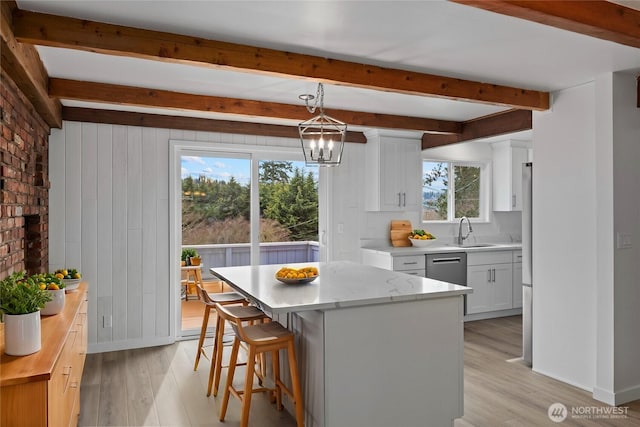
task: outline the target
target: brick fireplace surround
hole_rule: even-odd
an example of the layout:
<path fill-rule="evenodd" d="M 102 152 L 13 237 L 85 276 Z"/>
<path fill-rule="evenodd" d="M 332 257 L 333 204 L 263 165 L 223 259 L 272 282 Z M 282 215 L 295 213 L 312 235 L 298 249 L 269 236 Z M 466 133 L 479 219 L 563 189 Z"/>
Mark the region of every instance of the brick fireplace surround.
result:
<path fill-rule="evenodd" d="M 0 280 L 14 272 L 25 270 L 29 273 L 44 272 L 48 269 L 48 193 L 50 186 L 48 174 L 48 141 L 50 128 L 35 110 L 30 102 L 7 74 L 2 69 L 0 89 L 1 100 L 0 111 L 1 132 L 0 143 Z"/>

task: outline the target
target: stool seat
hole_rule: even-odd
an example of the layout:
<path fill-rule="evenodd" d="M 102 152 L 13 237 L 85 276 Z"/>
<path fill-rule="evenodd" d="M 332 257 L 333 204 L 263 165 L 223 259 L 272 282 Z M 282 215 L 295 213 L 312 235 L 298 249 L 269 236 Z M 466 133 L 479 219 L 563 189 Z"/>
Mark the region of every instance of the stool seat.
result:
<path fill-rule="evenodd" d="M 292 332 L 286 329 L 276 322 L 265 323 L 265 324 L 250 326 L 246 326 L 243 328 L 246 341 L 241 338 L 239 339 L 248 343 L 260 344 L 263 345 L 269 343 L 271 344 L 285 342 L 292 338 Z"/>
<path fill-rule="evenodd" d="M 236 292 L 227 292 L 223 293 L 215 293 L 211 294 L 207 293 L 208 298 L 211 303 L 216 303 L 225 304 L 223 303 L 236 304 L 242 302 L 246 300 L 244 296 Z"/>
<path fill-rule="evenodd" d="M 242 295 L 236 292 L 217 293 L 209 294 L 200 284 L 196 284 L 196 287 L 199 298 L 204 304 L 204 310 L 197 352 L 194 364 L 194 372 L 198 367 L 200 358 L 203 354 L 208 360 L 209 358 L 205 350 L 204 344 L 211 310 L 215 308 L 215 304 L 227 305 L 232 304 L 241 304 L 245 305 L 249 303 Z M 214 353 L 216 350 L 214 337 Z M 215 354 L 213 354 L 211 360 L 215 359 Z M 218 331 L 216 330 L 215 334 L 217 335 Z"/>

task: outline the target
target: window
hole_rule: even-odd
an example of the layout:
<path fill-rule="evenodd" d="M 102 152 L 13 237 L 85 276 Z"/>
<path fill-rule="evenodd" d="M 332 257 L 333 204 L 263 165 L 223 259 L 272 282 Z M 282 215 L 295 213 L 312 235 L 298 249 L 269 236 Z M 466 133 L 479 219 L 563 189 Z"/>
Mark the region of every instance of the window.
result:
<path fill-rule="evenodd" d="M 423 221 L 453 221 L 464 216 L 479 220 L 486 220 L 485 205 L 485 168 L 483 164 L 466 163 L 425 160 L 423 164 Z"/>

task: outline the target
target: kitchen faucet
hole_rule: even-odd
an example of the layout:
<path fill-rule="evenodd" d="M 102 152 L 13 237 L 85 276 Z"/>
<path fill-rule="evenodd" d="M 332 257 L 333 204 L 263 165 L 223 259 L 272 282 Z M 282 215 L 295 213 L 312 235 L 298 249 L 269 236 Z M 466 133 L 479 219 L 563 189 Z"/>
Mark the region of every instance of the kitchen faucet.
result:
<path fill-rule="evenodd" d="M 457 240 L 457 245 L 462 245 L 465 239 L 467 239 L 469 236 L 473 231 L 470 221 L 466 216 L 463 216 L 460 221 L 459 226 L 459 232 Z M 468 224 L 468 230 L 467 234 L 463 238 L 462 233 L 462 227 L 464 220 L 466 220 Z"/>

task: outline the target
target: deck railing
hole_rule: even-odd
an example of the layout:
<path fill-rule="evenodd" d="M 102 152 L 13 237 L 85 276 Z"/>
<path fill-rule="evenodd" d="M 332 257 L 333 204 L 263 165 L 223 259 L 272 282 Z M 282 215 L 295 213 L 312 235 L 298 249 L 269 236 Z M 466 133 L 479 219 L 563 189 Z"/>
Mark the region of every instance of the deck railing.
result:
<path fill-rule="evenodd" d="M 213 278 L 209 270 L 212 267 L 235 266 L 248 265 L 251 263 L 250 254 L 250 243 L 243 243 L 239 244 L 221 244 L 199 245 L 183 245 L 182 248 L 192 248 L 196 249 L 202 260 L 202 273 L 204 279 Z M 260 264 L 287 264 L 292 263 L 315 262 L 319 261 L 319 246 L 318 242 L 312 241 L 302 241 L 298 242 L 284 242 L 260 243 Z"/>

